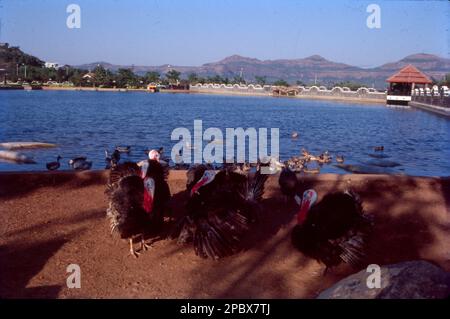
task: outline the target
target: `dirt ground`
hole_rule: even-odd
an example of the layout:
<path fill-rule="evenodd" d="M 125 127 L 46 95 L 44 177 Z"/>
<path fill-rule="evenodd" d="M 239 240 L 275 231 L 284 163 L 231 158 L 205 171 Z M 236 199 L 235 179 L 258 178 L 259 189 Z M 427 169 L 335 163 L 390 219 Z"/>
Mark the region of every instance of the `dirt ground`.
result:
<path fill-rule="evenodd" d="M 249 298 L 313 298 L 340 279 L 358 270 L 342 265 L 323 275 L 324 266 L 293 249 L 290 242 L 290 232 L 294 224 L 295 203 L 285 204 L 278 188 L 278 176 L 270 176 L 263 202 L 264 212 L 262 218 L 245 240 L 243 252 L 219 261 L 205 260 L 195 256 L 192 245 L 182 246 L 171 240 L 165 239 L 155 242 L 152 249 L 145 252 L 137 259 L 130 256 L 127 243 L 110 235 L 108 223 L 105 218 L 106 202 L 104 187 L 107 173 L 103 171 L 84 172 L 0 173 L 0 298 Z M 328 192 L 351 187 L 361 195 L 365 210 L 375 217 L 375 230 L 371 239 L 367 263 L 385 264 L 417 259 L 427 259 L 450 271 L 450 178 L 418 178 L 403 176 L 365 175 L 325 175 L 301 177 L 303 188 L 315 188 L 320 198 Z M 185 199 L 185 171 L 171 171 L 169 182 L 173 196 L 172 204 L 174 216 L 181 214 Z M 78 264 L 81 268 L 81 289 L 68 289 L 66 283 L 68 264 Z"/>

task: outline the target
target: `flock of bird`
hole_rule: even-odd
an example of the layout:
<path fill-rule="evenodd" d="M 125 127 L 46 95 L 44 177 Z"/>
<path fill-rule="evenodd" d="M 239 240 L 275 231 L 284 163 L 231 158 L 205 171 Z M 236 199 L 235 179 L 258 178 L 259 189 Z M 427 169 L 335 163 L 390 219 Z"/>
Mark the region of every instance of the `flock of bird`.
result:
<path fill-rule="evenodd" d="M 111 154 L 111 156 L 107 150 L 105 150 L 105 164 L 106 162 L 105 168 L 109 169 L 113 166 L 117 165 L 119 162 L 121 157 L 120 153 L 130 153 L 131 147 L 129 146 L 117 146 Z M 68 162 L 69 167 L 75 170 L 87 170 L 91 169 L 92 165 L 92 161 L 90 161 L 84 156 L 81 156 L 70 159 Z M 62 157 L 58 154 L 56 161 L 46 163 L 46 168 L 51 171 L 58 170 L 61 166 L 60 160 L 61 162 Z"/>
<path fill-rule="evenodd" d="M 270 164 L 258 163 L 254 170 L 247 165 L 225 164 L 219 169 L 207 164 L 192 165 L 187 171 L 186 191 L 188 196 L 184 204 L 184 213 L 174 222 L 169 204 L 171 196 L 167 181 L 168 165 L 161 157 L 162 149 L 148 151 L 148 159 L 137 163 L 131 162 L 118 163 L 116 155 L 112 154 L 110 158 L 111 166 L 106 191 L 109 203 L 106 214 L 110 224 L 111 233 L 118 233 L 120 237 L 129 241 L 130 254 L 136 257 L 149 246 L 146 239 L 156 236 L 166 236 L 177 240 L 179 244 L 192 244 L 197 255 L 203 258 L 217 259 L 237 253 L 242 248 L 241 243 L 246 234 L 257 228 L 263 209 L 262 200 L 268 175 L 262 173 L 262 168 Z M 292 163 L 288 162 L 280 165 L 279 186 L 286 199 L 296 205 L 297 217 L 297 225 L 293 228 L 291 238 L 294 247 L 305 254 L 325 264 L 327 269 L 344 262 L 357 267 L 363 263 L 372 223 L 363 210 L 359 196 L 350 190 L 343 192 L 325 194 L 320 202 L 316 203 L 318 196 L 313 189 L 303 190 Z M 316 160 L 326 161 L 331 159 L 327 153 L 314 157 L 306 151 L 302 153 L 305 162 Z M 135 241 L 139 240 L 140 248 L 135 250 Z"/>
<path fill-rule="evenodd" d="M 173 223 L 169 222 L 171 229 L 168 234 L 166 228 L 167 221 L 172 219 L 170 205 L 171 194 L 167 181 L 169 169 L 168 161 L 162 158 L 163 148 L 146 151 L 148 159 L 137 163 L 129 161 L 121 162 L 121 154 L 130 152 L 130 146 L 119 146 L 111 153 L 105 150 L 106 168 L 110 170 L 106 191 L 109 203 L 106 214 L 110 224 L 111 233 L 118 233 L 120 237 L 129 241 L 130 254 L 136 257 L 144 250 L 149 248 L 146 238 L 167 235 L 181 244 L 193 243 L 195 254 L 203 258 L 219 259 L 234 254 L 241 249 L 240 244 L 243 238 L 256 227 L 263 210 L 261 203 L 268 175 L 261 172 L 261 167 L 268 166 L 272 170 L 280 171 L 278 183 L 286 204 L 291 200 L 296 206 L 297 223 L 292 232 L 291 237 L 293 246 L 304 254 L 324 263 L 327 269 L 344 262 L 356 267 L 363 262 L 368 239 L 372 226 L 372 221 L 364 213 L 359 196 L 351 190 L 326 194 L 320 202 L 316 203 L 318 196 L 313 189 L 303 190 L 296 173 L 319 173 L 322 165 L 332 162 L 332 157 L 327 150 L 319 155 L 314 155 L 302 148 L 300 156 L 294 156 L 282 163 L 272 158 L 267 164 L 259 163 L 253 167 L 248 164 L 225 164 L 219 168 L 206 163 L 187 166 L 187 179 L 186 190 L 189 195 L 184 208 L 184 214 Z M 69 159 L 68 165 L 75 170 L 85 170 L 91 168 L 93 162 L 83 156 Z M 47 170 L 57 170 L 60 166 L 61 155 L 55 162 L 47 163 Z M 344 163 L 344 156 L 336 155 L 335 162 Z M 140 248 L 135 250 L 135 241 L 139 240 Z M 373 149 L 380 152 L 384 148 L 380 146 Z M 311 167 L 310 163 L 317 163 L 316 167 Z"/>
<path fill-rule="evenodd" d="M 301 156 L 294 156 L 289 159 L 283 164 L 290 169 L 295 172 L 301 172 L 313 174 L 317 174 L 320 173 L 320 167 L 324 164 L 328 164 L 332 162 L 332 156 L 326 151 L 317 156 L 312 154 L 305 149 L 301 149 Z M 340 163 L 344 162 L 344 155 L 336 155 L 336 162 Z M 318 163 L 314 166 L 311 166 L 312 163 Z"/>

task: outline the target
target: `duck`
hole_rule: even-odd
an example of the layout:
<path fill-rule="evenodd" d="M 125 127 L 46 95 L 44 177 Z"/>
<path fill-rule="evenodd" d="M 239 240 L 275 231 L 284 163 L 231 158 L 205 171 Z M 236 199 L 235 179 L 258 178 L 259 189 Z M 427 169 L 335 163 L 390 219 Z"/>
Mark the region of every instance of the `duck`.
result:
<path fill-rule="evenodd" d="M 374 149 L 374 151 L 384 151 L 384 146 L 375 146 Z"/>
<path fill-rule="evenodd" d="M 119 163 L 120 159 L 120 153 L 116 148 L 110 157 L 109 154 L 107 150 L 105 150 L 105 155 L 106 169 L 108 169 L 115 166 Z"/>
<path fill-rule="evenodd" d="M 294 247 L 306 255 L 315 259 L 326 266 L 325 273 L 331 267 L 337 266 L 342 263 L 346 263 L 356 268 L 361 266 L 366 255 L 368 238 L 371 232 L 373 224 L 371 217 L 364 213 L 361 199 L 356 193 L 351 190 L 331 193 L 326 194 L 320 202 L 315 205 L 318 195 L 314 189 L 309 189 L 304 192 L 302 198 L 296 198 L 299 208 L 297 215 L 297 224 L 293 229 L 291 235 L 291 241 Z"/>
<path fill-rule="evenodd" d="M 342 155 L 336 155 L 336 162 L 339 163 L 344 163 L 344 156 Z"/>
<path fill-rule="evenodd" d="M 264 174 L 275 174 L 281 171 L 282 168 L 285 167 L 285 164 L 280 162 L 278 157 L 273 156 L 269 156 L 258 160 L 256 164 L 256 170 L 260 170 Z M 228 162 L 224 162 L 225 164 Z"/>
<path fill-rule="evenodd" d="M 301 149 L 301 154 L 304 156 L 309 155 L 309 152 L 304 148 Z"/>
<path fill-rule="evenodd" d="M 46 168 L 51 171 L 56 170 L 60 168 L 60 161 L 62 158 L 59 154 L 57 157 L 57 160 L 53 162 L 50 162 L 46 164 Z"/>
<path fill-rule="evenodd" d="M 319 156 L 317 159 L 318 162 L 322 164 L 325 164 L 331 162 L 332 158 L 329 154 L 328 151 L 326 151 L 320 155 Z"/>
<path fill-rule="evenodd" d="M 301 172 L 303 169 L 305 165 L 305 159 L 294 156 L 295 157 L 292 157 L 285 162 L 285 166 L 291 169 L 292 171 L 297 172 Z"/>
<path fill-rule="evenodd" d="M 87 161 L 87 160 L 85 161 L 78 161 L 74 163 L 72 167 L 73 167 L 74 170 L 87 170 L 91 169 L 92 165 L 92 161 Z"/>
<path fill-rule="evenodd" d="M 301 152 L 302 156 L 305 158 L 307 158 L 311 156 L 311 153 L 305 149 L 303 148 L 302 147 Z"/>
<path fill-rule="evenodd" d="M 129 153 L 131 150 L 131 146 L 116 146 L 115 150 L 116 150 L 121 153 Z"/>
<path fill-rule="evenodd" d="M 79 156 L 81 157 L 76 157 L 69 160 L 69 166 L 73 168 L 73 166 L 76 164 L 74 163 L 81 162 L 79 163 L 84 162 L 87 160 L 87 157 L 83 156 Z"/>

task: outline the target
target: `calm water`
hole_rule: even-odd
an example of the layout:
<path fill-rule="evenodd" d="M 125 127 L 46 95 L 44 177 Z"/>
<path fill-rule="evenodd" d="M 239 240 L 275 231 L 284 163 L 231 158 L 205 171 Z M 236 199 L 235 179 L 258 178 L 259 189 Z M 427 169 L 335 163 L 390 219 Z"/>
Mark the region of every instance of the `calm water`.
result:
<path fill-rule="evenodd" d="M 174 142 L 170 140 L 171 131 L 177 127 L 186 127 L 193 133 L 193 119 L 203 119 L 203 128 L 218 127 L 223 130 L 227 127 L 280 127 L 280 151 L 282 160 L 297 154 L 302 147 L 317 153 L 327 150 L 332 154 L 339 153 L 345 156 L 346 164 L 366 165 L 372 158 L 368 156 L 374 145 L 384 145 L 386 160 L 398 162 L 400 166 L 389 168 L 373 167 L 382 171 L 412 175 L 439 176 L 450 176 L 450 121 L 435 115 L 412 109 L 394 109 L 379 105 L 364 105 L 282 98 L 260 97 L 241 97 L 175 94 L 156 94 L 117 92 L 96 92 L 0 91 L 0 141 L 39 141 L 57 143 L 59 148 L 24 152 L 33 156 L 38 163 L 33 165 L 20 165 L 0 162 L 0 171 L 33 170 L 45 170 L 45 163 L 54 160 L 59 153 L 63 157 L 62 168 L 67 169 L 67 162 L 71 157 L 85 155 L 94 162 L 93 168 L 104 168 L 104 148 L 112 149 L 116 145 L 132 145 L 132 152 L 127 159 L 136 160 L 146 157 L 143 152 L 147 148 L 163 146 L 169 152 Z M 324 165 L 322 172 L 346 173 L 331 165 Z M 298 140 L 291 140 L 291 131 L 299 132 Z"/>

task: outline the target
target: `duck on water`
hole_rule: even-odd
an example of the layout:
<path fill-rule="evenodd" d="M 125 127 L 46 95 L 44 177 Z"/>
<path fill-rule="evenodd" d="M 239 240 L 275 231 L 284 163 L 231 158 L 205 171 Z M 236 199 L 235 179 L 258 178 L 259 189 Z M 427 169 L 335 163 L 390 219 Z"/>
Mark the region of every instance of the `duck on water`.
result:
<path fill-rule="evenodd" d="M 59 154 L 56 161 L 47 163 L 46 166 L 47 170 L 54 171 L 52 170 L 56 170 L 60 168 L 60 161 L 62 158 Z"/>
<path fill-rule="evenodd" d="M 121 153 L 130 153 L 131 149 L 131 146 L 116 146 L 115 150 L 116 150 Z"/>
<path fill-rule="evenodd" d="M 109 168 L 117 166 L 120 160 L 120 153 L 116 148 L 110 157 L 109 154 L 107 150 L 105 150 L 105 155 L 106 169 L 111 169 Z"/>
<path fill-rule="evenodd" d="M 87 161 L 87 158 L 83 156 L 79 157 L 77 157 L 69 160 L 69 166 L 75 170 L 89 170 L 92 166 L 92 161 Z"/>

